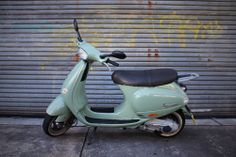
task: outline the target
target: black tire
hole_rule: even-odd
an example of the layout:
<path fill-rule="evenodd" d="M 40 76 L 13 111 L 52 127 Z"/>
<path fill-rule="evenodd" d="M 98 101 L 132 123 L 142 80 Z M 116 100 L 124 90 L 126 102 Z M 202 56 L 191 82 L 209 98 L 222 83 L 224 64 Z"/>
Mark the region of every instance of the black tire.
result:
<path fill-rule="evenodd" d="M 56 137 L 64 134 L 73 124 L 75 117 L 73 116 L 66 121 L 68 122 L 61 122 L 59 123 L 54 120 L 56 120 L 58 116 L 54 116 L 46 115 L 44 119 L 42 127 L 43 129 L 46 134 L 52 137 Z"/>
<path fill-rule="evenodd" d="M 158 135 L 162 137 L 168 138 L 173 137 L 179 134 L 183 129 L 185 125 L 185 118 L 184 114 L 182 110 L 179 110 L 179 111 L 172 113 L 164 117 L 164 118 L 169 117 L 173 117 L 173 120 L 177 122 L 180 125 L 176 132 L 172 133 L 171 132 L 169 133 L 157 132 Z"/>

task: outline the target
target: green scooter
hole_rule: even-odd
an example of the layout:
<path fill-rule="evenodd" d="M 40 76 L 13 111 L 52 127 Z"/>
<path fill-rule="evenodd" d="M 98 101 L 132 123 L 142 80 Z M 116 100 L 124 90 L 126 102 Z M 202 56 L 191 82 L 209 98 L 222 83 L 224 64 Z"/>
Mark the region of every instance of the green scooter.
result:
<path fill-rule="evenodd" d="M 82 39 L 81 37 L 76 19 L 74 19 L 74 27 L 77 34 L 78 44 L 78 53 L 80 56 L 80 60 L 66 78 L 61 89 L 61 94 L 56 97 L 47 108 L 46 113 L 47 113 L 42 126 L 44 131 L 47 135 L 55 137 L 63 134 L 78 121 L 87 126 L 98 127 L 134 128 L 156 133 L 163 137 L 172 137 L 181 132 L 185 124 L 185 118 L 184 114 L 190 115 L 193 119 L 193 115 L 187 105 L 189 100 L 185 92 L 186 92 L 187 88 L 182 82 L 190 80 L 198 77 L 198 74 L 190 73 L 179 75 L 175 70 L 171 69 L 134 70 L 118 70 L 113 72 L 112 77 L 113 82 L 119 86 L 124 95 L 124 99 L 122 103 L 116 107 L 104 108 L 89 107 L 85 91 L 85 84 L 88 73 L 93 62 L 99 62 L 106 66 L 110 69 L 108 64 L 115 66 L 120 66 L 117 62 L 111 60 L 112 57 L 120 59 L 126 59 L 126 54 L 120 51 L 115 51 L 110 54 L 103 54 L 97 49 Z"/>

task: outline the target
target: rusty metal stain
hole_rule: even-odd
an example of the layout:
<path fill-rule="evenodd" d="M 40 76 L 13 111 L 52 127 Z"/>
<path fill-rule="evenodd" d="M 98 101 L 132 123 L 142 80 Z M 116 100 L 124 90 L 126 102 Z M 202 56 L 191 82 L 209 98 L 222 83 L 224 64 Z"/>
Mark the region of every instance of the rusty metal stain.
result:
<path fill-rule="evenodd" d="M 148 0 L 148 8 L 151 9 L 152 9 L 153 4 L 151 0 Z"/>
<path fill-rule="evenodd" d="M 80 59 L 80 55 L 76 53 L 73 57 L 72 60 L 73 61 L 78 62 Z"/>

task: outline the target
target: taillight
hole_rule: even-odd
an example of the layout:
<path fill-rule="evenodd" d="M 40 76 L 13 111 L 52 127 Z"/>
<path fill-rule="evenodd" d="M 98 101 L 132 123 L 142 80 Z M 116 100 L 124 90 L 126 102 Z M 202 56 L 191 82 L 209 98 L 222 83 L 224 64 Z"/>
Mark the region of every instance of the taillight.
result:
<path fill-rule="evenodd" d="M 187 86 L 181 83 L 179 83 L 180 86 L 183 91 L 186 92 L 187 90 Z"/>

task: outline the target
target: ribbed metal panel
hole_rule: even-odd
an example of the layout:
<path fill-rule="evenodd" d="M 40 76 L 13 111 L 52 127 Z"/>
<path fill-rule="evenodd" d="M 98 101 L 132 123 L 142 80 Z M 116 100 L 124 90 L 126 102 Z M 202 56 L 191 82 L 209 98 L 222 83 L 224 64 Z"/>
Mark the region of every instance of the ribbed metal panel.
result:
<path fill-rule="evenodd" d="M 76 50 L 76 41 L 72 23 L 72 18 L 77 18 L 83 39 L 93 44 L 103 52 L 108 53 L 114 50 L 122 50 L 128 55 L 128 59 L 120 61 L 120 69 L 146 69 L 167 67 L 176 69 L 180 72 L 195 72 L 201 75 L 199 79 L 187 83 L 189 89 L 188 94 L 190 98 L 190 108 L 199 109 L 194 112 L 206 111 L 203 115 L 235 115 L 236 111 L 236 42 L 236 1 L 227 0 L 217 1 L 179 1 L 175 0 L 151 1 L 145 1 L 139 0 L 135 1 L 105 0 L 98 1 L 50 0 L 33 1 L 29 0 L 18 0 L 16 1 L 0 1 L 0 114 L 41 114 L 45 112 L 45 108 L 60 91 L 62 83 L 69 71 L 76 63 L 72 60 Z M 106 68 L 99 64 L 95 64 L 89 76 L 86 87 L 90 104 L 102 106 L 117 105 L 122 101 L 122 95 L 118 88 L 112 82 L 110 77 L 111 73 Z"/>

